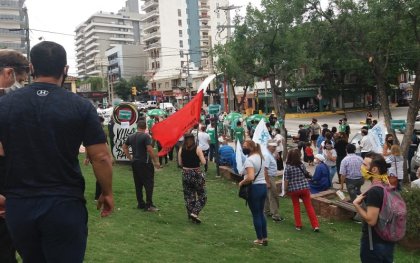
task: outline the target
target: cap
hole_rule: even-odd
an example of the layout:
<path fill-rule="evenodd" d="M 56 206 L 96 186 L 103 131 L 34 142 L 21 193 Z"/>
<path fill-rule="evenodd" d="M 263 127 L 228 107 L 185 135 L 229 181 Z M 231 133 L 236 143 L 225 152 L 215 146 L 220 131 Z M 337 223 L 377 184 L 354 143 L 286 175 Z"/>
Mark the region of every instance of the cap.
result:
<path fill-rule="evenodd" d="M 325 161 L 325 157 L 321 154 L 316 154 L 314 157 L 319 160 L 323 162 Z"/>

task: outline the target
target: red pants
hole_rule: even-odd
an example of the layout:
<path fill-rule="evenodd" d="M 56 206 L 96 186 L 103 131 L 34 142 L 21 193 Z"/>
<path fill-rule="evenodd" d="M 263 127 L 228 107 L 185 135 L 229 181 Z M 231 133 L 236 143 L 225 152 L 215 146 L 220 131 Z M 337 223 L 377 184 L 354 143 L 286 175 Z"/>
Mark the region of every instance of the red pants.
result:
<path fill-rule="evenodd" d="M 302 199 L 308 215 L 312 228 L 319 227 L 318 219 L 317 218 L 311 202 L 310 192 L 309 189 L 302 189 L 304 190 L 299 190 L 291 192 L 288 193 L 292 200 L 294 210 L 295 226 L 298 227 L 302 227 L 301 215 L 300 210 L 300 206 L 299 199 Z"/>

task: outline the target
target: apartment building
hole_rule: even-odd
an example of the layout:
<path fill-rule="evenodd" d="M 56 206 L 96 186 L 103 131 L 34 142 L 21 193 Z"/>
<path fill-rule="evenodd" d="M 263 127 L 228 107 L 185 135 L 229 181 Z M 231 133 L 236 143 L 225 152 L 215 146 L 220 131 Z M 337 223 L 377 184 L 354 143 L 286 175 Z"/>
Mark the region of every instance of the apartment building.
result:
<path fill-rule="evenodd" d="M 209 74 L 211 67 L 208 54 L 211 47 L 217 44 L 222 44 L 226 42 L 228 35 L 228 31 L 222 29 L 230 20 L 229 11 L 225 11 L 220 8 L 229 6 L 228 0 L 145 0 L 141 10 L 146 13 L 142 20 L 145 49 L 149 56 L 149 76 L 151 89 L 167 96 L 181 96 L 189 90 L 196 90 L 202 79 Z"/>
<path fill-rule="evenodd" d="M 108 75 L 110 80 L 114 82 L 118 81 L 122 78 L 128 80 L 132 77 L 141 75 L 145 75 L 148 68 L 148 59 L 147 54 L 144 50 L 144 45 L 116 45 L 111 47 L 105 52 L 108 62 Z"/>
<path fill-rule="evenodd" d="M 138 0 L 128 0 L 125 7 L 116 13 L 97 12 L 90 17 L 83 23 L 78 26 L 75 31 L 77 72 L 80 77 L 99 76 L 106 77 L 108 69 L 108 59 L 105 54 L 108 48 L 123 45 L 136 45 L 140 49 L 140 43 L 141 37 L 140 24 L 141 16 L 139 10 Z"/>
<path fill-rule="evenodd" d="M 26 54 L 26 34 L 25 27 L 26 21 L 25 14 L 23 6 L 26 0 L 0 0 L 0 49 L 12 49 L 20 52 Z"/>

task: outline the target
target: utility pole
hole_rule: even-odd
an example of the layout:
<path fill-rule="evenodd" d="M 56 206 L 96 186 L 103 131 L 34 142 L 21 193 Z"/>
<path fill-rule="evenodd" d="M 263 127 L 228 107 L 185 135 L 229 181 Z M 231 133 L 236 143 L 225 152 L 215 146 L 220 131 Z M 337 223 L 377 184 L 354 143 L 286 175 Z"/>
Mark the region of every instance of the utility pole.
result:
<path fill-rule="evenodd" d="M 28 12 L 26 7 L 25 6 L 22 10 L 24 14 L 25 18 L 25 26 L 26 34 L 25 38 L 26 42 L 26 47 L 27 59 L 29 63 L 30 61 L 30 46 L 29 29 L 29 19 Z M 32 76 L 28 75 L 28 84 L 32 83 L 31 82 L 31 77 Z"/>
<path fill-rule="evenodd" d="M 225 29 L 227 29 L 227 38 L 229 39 L 231 36 L 231 29 L 236 27 L 235 26 L 231 24 L 230 13 L 231 10 L 235 10 L 241 8 L 241 6 L 227 5 L 229 6 L 217 6 L 215 12 L 220 12 L 220 10 L 225 11 L 227 14 L 227 25 L 222 25 L 216 26 L 220 33 L 221 32 Z M 224 88 L 225 103 L 226 105 L 226 100 L 228 100 L 228 107 L 225 105 L 225 112 L 227 108 L 231 111 L 235 110 L 234 109 L 234 96 L 235 96 L 232 88 L 228 86 L 226 80 L 226 76 L 225 75 Z M 226 88 L 227 90 L 227 99 L 226 96 Z"/>

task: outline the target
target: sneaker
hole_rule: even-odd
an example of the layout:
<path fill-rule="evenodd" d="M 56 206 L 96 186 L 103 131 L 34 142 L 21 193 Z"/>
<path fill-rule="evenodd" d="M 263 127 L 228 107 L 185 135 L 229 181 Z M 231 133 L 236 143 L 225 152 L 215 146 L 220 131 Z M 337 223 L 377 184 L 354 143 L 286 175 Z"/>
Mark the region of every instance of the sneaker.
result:
<path fill-rule="evenodd" d="M 283 217 L 272 217 L 272 220 L 276 222 L 281 222 L 285 220 Z"/>
<path fill-rule="evenodd" d="M 202 223 L 201 222 L 201 221 L 196 214 L 192 213 L 191 212 L 190 217 L 192 220 L 194 222 L 198 224 Z"/>
<path fill-rule="evenodd" d="M 298 231 L 301 231 L 302 227 L 296 227 L 294 228 Z"/>
<path fill-rule="evenodd" d="M 319 227 L 316 227 L 312 230 L 315 232 L 319 232 L 320 231 Z"/>
<path fill-rule="evenodd" d="M 154 206 L 151 206 L 145 210 L 148 212 L 157 212 L 160 210 L 158 208 Z"/>

